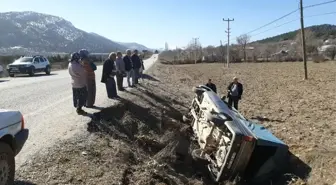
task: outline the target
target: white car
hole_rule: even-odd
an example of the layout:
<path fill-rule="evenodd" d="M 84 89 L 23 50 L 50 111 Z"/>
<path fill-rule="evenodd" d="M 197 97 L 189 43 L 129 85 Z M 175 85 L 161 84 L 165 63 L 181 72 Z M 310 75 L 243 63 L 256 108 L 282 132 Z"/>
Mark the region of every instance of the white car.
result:
<path fill-rule="evenodd" d="M 10 77 L 14 77 L 16 73 L 17 74 L 29 74 L 30 76 L 34 76 L 34 74 L 40 72 L 45 72 L 48 76 L 51 72 L 51 67 L 50 63 L 47 58 L 46 58 L 42 56 L 31 56 L 33 57 L 27 56 L 23 56 L 7 66 L 7 70 Z"/>
<path fill-rule="evenodd" d="M 28 139 L 29 131 L 28 129 L 25 129 L 25 125 L 23 115 L 19 111 L 0 109 L 0 185 L 14 184 L 15 172 L 15 156 L 20 152 L 26 141 Z"/>

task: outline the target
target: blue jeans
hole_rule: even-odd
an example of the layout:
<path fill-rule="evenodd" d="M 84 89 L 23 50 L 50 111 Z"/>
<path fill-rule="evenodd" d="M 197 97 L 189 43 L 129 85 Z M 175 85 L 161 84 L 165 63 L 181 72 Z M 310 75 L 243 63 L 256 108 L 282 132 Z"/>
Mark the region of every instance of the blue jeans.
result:
<path fill-rule="evenodd" d="M 108 98 L 116 98 L 117 96 L 117 92 L 116 83 L 114 78 L 108 78 L 106 84 L 105 82 L 107 92 Z"/>

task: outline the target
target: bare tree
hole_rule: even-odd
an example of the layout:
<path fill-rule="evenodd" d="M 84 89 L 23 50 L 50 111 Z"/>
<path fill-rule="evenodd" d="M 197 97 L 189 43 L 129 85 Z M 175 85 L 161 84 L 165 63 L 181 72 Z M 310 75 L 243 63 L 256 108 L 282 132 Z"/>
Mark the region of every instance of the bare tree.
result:
<path fill-rule="evenodd" d="M 314 32 L 310 30 L 305 30 L 305 37 L 307 53 L 309 55 L 317 53 L 317 48 L 319 44 L 319 42 L 317 40 Z M 299 31 L 295 38 L 296 46 L 296 50 L 300 55 L 301 58 L 302 56 L 302 39 L 301 34 Z"/>
<path fill-rule="evenodd" d="M 244 35 L 241 35 L 236 38 L 237 42 L 240 46 L 240 48 L 243 53 L 244 62 L 246 62 L 246 47 L 250 40 L 250 36 L 246 34 L 242 34 Z"/>
<path fill-rule="evenodd" d="M 196 61 L 202 58 L 202 47 L 201 43 L 200 43 L 198 38 L 193 38 L 189 43 L 187 47 L 187 51 L 188 50 L 190 54 L 190 58 L 194 57 L 195 63 L 198 62 Z"/>
<path fill-rule="evenodd" d="M 336 56 L 336 45 L 334 46 L 328 47 L 325 51 L 325 55 L 328 57 L 332 60 L 334 60 Z"/>

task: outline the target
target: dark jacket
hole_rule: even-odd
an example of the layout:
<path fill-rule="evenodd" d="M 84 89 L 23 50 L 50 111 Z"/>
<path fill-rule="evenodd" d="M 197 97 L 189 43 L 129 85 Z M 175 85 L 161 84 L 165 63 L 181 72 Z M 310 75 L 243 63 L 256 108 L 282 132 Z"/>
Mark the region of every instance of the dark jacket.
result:
<path fill-rule="evenodd" d="M 133 67 L 132 61 L 131 61 L 130 57 L 126 56 L 125 57 L 124 55 L 123 60 L 125 64 L 125 71 L 130 71 Z"/>
<path fill-rule="evenodd" d="M 133 63 L 133 69 L 140 69 L 141 67 L 141 61 L 140 57 L 136 54 L 133 54 L 131 58 L 131 59 Z"/>
<path fill-rule="evenodd" d="M 112 76 L 116 75 L 116 68 L 113 60 L 109 59 L 108 59 L 104 61 L 103 68 L 102 76 L 101 81 L 102 83 L 106 83 L 108 78 L 110 78 L 110 76 Z"/>
<path fill-rule="evenodd" d="M 243 93 L 243 85 L 242 84 L 238 82 L 237 84 L 238 92 L 238 97 L 240 100 Z M 228 90 L 228 98 L 230 96 L 230 92 L 234 83 L 232 81 L 227 88 Z"/>
<path fill-rule="evenodd" d="M 213 90 L 216 94 L 217 93 L 217 89 L 215 84 L 211 83 L 207 83 L 206 86 Z"/>

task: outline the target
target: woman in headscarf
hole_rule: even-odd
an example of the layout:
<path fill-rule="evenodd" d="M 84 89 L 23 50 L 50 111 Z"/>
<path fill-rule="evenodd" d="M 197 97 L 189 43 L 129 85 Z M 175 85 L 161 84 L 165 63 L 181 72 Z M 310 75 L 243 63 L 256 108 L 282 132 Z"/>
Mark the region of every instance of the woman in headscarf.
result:
<path fill-rule="evenodd" d="M 95 72 L 94 72 L 97 68 L 95 64 L 89 59 L 89 52 L 85 49 L 83 49 L 79 51 L 79 53 L 81 62 L 85 69 L 87 76 L 87 82 L 86 80 L 87 90 L 88 94 L 86 102 L 86 107 L 90 108 L 94 107 L 95 100 L 96 94 L 96 87 L 95 76 Z"/>
<path fill-rule="evenodd" d="M 79 53 L 75 52 L 71 56 L 70 62 L 68 66 L 68 71 L 71 77 L 71 82 L 73 94 L 73 104 L 76 109 L 77 114 L 86 114 L 86 113 L 82 108 L 85 104 L 87 95 L 86 82 L 86 73 L 84 68 L 79 62 L 80 58 Z"/>

